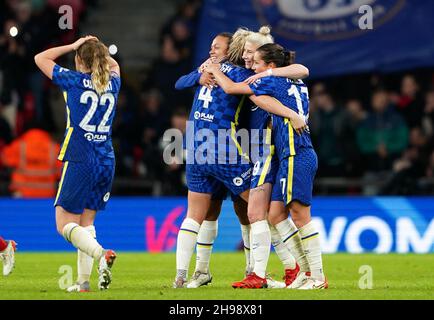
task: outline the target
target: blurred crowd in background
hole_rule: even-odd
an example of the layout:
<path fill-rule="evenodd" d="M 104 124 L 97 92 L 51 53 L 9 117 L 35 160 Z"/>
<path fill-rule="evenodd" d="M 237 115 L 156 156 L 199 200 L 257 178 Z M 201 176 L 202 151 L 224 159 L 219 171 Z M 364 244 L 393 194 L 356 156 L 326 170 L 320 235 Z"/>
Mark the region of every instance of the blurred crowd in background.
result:
<path fill-rule="evenodd" d="M 318 180 L 330 183 L 316 185 L 316 194 L 428 194 L 434 192 L 434 69 L 420 69 L 407 73 L 350 75 L 323 79 L 307 80 L 310 92 L 310 106 L 309 125 L 313 143 L 319 158 Z M 181 2 L 176 12 L 160 30 L 160 54 L 141 75 L 142 82 L 138 89 L 123 82 L 118 102 L 113 130 L 113 140 L 117 156 L 117 162 L 114 192 L 120 194 L 186 195 L 184 166 L 164 163 L 162 153 L 164 145 L 161 137 L 167 128 L 176 128 L 184 132 L 193 96 L 194 90 L 176 91 L 173 85 L 179 77 L 190 72 L 196 67 L 192 64 L 196 31 L 201 5 L 201 0 L 187 0 Z M 51 46 L 70 43 L 80 35 L 80 28 L 62 32 L 57 26 L 60 0 L 20 1 L 11 0 L 0 2 L 0 153 L 32 127 L 50 134 L 55 145 L 62 142 L 64 127 L 57 126 L 53 120 L 53 93 L 57 90 L 34 66 L 33 55 Z M 0 165 L 0 195 L 10 194 L 9 184 L 13 167 L 3 155 Z M 74 4 L 74 19 L 85 22 L 87 12 L 98 5 L 97 1 L 76 0 Z M 133 191 L 134 182 L 144 182 L 144 188 Z M 19 31 L 16 37 L 10 35 L 11 26 L 17 26 Z M 116 180 L 126 182 L 117 186 Z"/>

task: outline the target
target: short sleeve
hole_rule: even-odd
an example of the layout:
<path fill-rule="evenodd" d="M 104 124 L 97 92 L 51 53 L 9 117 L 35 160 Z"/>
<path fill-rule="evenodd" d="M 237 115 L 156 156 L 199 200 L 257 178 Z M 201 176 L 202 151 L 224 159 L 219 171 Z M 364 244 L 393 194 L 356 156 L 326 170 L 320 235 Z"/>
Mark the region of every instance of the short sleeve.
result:
<path fill-rule="evenodd" d="M 58 66 L 60 65 L 55 64 L 53 71 L 53 83 L 54 83 L 64 90 L 67 90 L 77 85 L 80 80 L 81 76 L 82 75 L 78 72 L 74 71 Z"/>
<path fill-rule="evenodd" d="M 253 83 L 249 85 L 255 96 L 264 95 L 273 95 L 275 92 L 275 86 L 274 81 L 272 77 L 265 77 L 263 78 L 258 79 Z"/>
<path fill-rule="evenodd" d="M 120 76 L 116 73 L 114 72 L 110 72 L 111 80 L 113 87 L 113 91 L 115 92 L 119 92 L 120 90 L 121 84 L 121 80 Z"/>

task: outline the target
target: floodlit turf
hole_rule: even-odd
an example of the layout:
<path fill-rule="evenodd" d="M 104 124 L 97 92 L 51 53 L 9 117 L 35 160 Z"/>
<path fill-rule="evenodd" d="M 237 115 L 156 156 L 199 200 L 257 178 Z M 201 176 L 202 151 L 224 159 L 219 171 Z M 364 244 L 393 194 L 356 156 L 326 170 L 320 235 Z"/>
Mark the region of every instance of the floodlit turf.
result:
<path fill-rule="evenodd" d="M 9 277 L 0 277 L 0 299 L 169 299 L 220 299 L 233 300 L 296 299 L 434 299 L 434 274 L 432 270 L 434 263 L 434 255 L 356 255 L 340 254 L 324 256 L 324 266 L 330 285 L 329 289 L 320 291 L 306 291 L 278 289 L 236 290 L 230 287 L 232 282 L 241 279 L 244 269 L 244 253 L 215 253 L 212 257 L 211 267 L 214 278 L 211 285 L 197 289 L 172 289 L 171 287 L 175 272 L 175 254 L 119 253 L 113 269 L 114 279 L 110 289 L 103 292 L 96 291 L 96 272 L 95 268 L 91 281 L 92 293 L 67 293 L 59 289 L 59 279 L 61 283 L 65 274 L 60 274 L 59 270 L 62 265 L 70 265 L 76 273 L 76 255 L 72 253 L 17 253 L 16 257 L 16 268 Z M 365 264 L 373 268 L 373 290 L 363 290 L 359 289 L 359 268 Z M 281 277 L 283 271 L 276 256 L 273 252 L 269 265 L 269 271 L 277 277 Z"/>

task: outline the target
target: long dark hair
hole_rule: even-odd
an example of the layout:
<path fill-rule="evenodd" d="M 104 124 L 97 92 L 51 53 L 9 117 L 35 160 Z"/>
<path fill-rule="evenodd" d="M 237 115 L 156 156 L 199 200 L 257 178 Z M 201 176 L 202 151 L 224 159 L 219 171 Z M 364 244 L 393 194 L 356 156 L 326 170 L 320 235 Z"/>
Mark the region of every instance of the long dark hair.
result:
<path fill-rule="evenodd" d="M 269 43 L 261 46 L 257 49 L 262 59 L 267 64 L 271 63 L 275 63 L 276 67 L 280 67 L 287 66 L 295 62 L 295 51 L 287 51 L 281 46 L 277 44 L 273 43 Z"/>

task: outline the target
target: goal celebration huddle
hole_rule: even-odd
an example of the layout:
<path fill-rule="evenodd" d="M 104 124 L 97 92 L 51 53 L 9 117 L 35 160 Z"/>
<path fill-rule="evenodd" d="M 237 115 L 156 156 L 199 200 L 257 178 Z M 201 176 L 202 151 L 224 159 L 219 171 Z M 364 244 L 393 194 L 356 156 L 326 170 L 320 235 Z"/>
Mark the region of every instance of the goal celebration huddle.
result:
<path fill-rule="evenodd" d="M 208 139 L 194 139 L 185 143 L 187 157 L 186 182 L 188 189 L 188 210 L 178 232 L 176 247 L 176 273 L 173 288 L 197 288 L 212 283 L 210 264 L 212 249 L 218 233 L 218 220 L 224 199 L 230 195 L 235 213 L 239 220 L 245 255 L 245 266 L 240 262 L 240 279 L 233 279 L 232 288 L 255 288 L 322 289 L 329 287 L 322 265 L 322 256 L 318 231 L 311 220 L 311 209 L 313 182 L 318 166 L 317 157 L 311 142 L 308 125 L 309 109 L 308 89 L 302 80 L 310 74 L 305 66 L 295 63 L 295 53 L 275 43 L 268 26 L 263 26 L 256 32 L 241 27 L 233 33 L 223 32 L 215 36 L 210 46 L 209 59 L 190 73 L 179 78 L 174 86 L 178 91 L 196 88 L 189 119 L 195 132 L 207 132 Z M 64 164 L 54 204 L 57 232 L 77 249 L 77 282 L 66 290 L 72 292 L 87 292 L 91 290 L 90 279 L 95 260 L 98 272 L 98 289 L 107 290 L 112 280 L 112 269 L 117 256 L 114 250 L 105 248 L 97 241 L 94 223 L 98 211 L 104 210 L 109 200 L 115 172 L 115 159 L 111 136 L 121 82 L 119 65 L 110 55 L 106 46 L 95 36 L 86 36 L 69 45 L 51 48 L 35 55 L 35 64 L 62 91 L 66 108 L 66 129 L 58 158 Z M 267 267 L 272 246 L 282 264 L 283 283 L 267 276 Z M 5 265 L 4 274 L 9 274 L 13 270 L 15 243 L 2 241 L 1 257 Z M 75 71 L 59 66 L 54 60 L 75 51 Z M 189 275 L 189 266 L 195 249 L 197 256 L 195 270 Z M 222 130 L 230 134 L 225 139 L 211 140 Z M 242 130 L 247 133 L 248 144 L 239 138 Z"/>
<path fill-rule="evenodd" d="M 176 277 L 173 284 L 174 288 L 196 288 L 213 281 L 209 265 L 213 243 L 217 238 L 218 220 L 222 202 L 229 191 L 234 204 L 234 210 L 239 218 L 246 259 L 243 279 L 231 285 L 235 288 L 264 288 L 321 289 L 329 287 L 323 271 L 320 243 L 317 230 L 311 221 L 310 209 L 314 177 L 318 166 L 316 154 L 311 143 L 308 126 L 309 104 L 308 89 L 301 79 L 308 77 L 308 68 L 294 63 L 295 54 L 274 43 L 269 27 L 263 26 L 257 33 L 240 27 L 234 34 L 226 33 L 218 34 L 212 42 L 208 59 L 197 69 L 177 81 L 176 88 L 180 90 L 193 86 L 197 87 L 190 116 L 195 131 L 207 129 L 211 136 L 218 136 L 218 130 L 231 130 L 231 139 L 221 148 L 222 140 L 215 143 L 196 141 L 187 144 L 187 155 L 194 155 L 195 161 L 187 162 L 188 209 L 179 231 L 176 250 Z M 267 278 L 267 265 L 272 244 L 284 268 L 284 283 Z M 249 130 L 250 146 L 244 151 L 235 134 L 243 126 Z M 197 252 L 196 267 L 191 279 L 188 278 L 188 269 L 195 247 Z M 204 148 L 204 144 L 208 144 L 206 159 L 212 161 L 203 161 L 197 151 Z"/>

